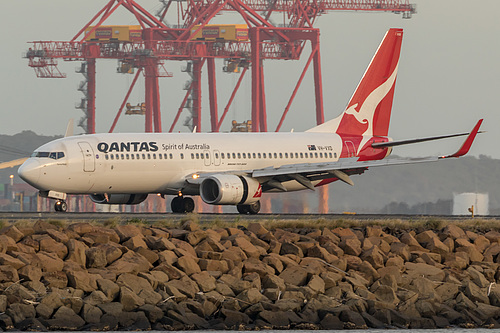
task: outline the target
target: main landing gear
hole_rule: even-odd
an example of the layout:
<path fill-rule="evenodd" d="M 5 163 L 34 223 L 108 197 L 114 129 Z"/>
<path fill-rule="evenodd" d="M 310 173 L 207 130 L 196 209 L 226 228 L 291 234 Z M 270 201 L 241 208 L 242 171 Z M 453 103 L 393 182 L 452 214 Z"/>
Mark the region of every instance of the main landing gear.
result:
<path fill-rule="evenodd" d="M 189 197 L 177 196 L 171 201 L 171 206 L 172 212 L 177 213 L 190 213 L 194 210 L 195 206 L 193 199 Z"/>
<path fill-rule="evenodd" d="M 260 210 L 261 204 L 260 206 L 260 201 L 257 201 L 257 202 L 247 205 L 237 205 L 237 209 L 240 214 L 248 214 L 252 215 L 257 214 Z"/>
<path fill-rule="evenodd" d="M 63 200 L 57 200 L 54 206 L 55 211 L 58 212 L 66 212 L 67 210 L 67 203 Z"/>

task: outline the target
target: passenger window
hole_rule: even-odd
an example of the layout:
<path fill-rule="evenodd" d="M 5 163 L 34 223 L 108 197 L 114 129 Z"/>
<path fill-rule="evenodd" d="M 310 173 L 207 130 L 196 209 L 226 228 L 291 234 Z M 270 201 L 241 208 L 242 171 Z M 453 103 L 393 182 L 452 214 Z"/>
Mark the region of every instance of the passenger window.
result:
<path fill-rule="evenodd" d="M 182 152 L 180 155 L 181 160 L 182 159 L 184 159 L 184 155 Z"/>
<path fill-rule="evenodd" d="M 285 158 L 288 158 L 288 153 L 285 153 Z"/>
<path fill-rule="evenodd" d="M 337 153 L 335 151 L 334 155 L 334 158 L 337 158 Z"/>
<path fill-rule="evenodd" d="M 158 155 L 159 159 L 162 159 L 162 154 L 160 154 Z"/>
<path fill-rule="evenodd" d="M 114 159 L 114 155 L 112 154 L 110 154 L 111 161 L 112 160 Z"/>
<path fill-rule="evenodd" d="M 259 153 L 257 155 L 259 160 L 260 158 L 261 160 L 261 153 Z"/>
<path fill-rule="evenodd" d="M 329 155 L 329 158 L 332 158 L 332 153 L 330 151 Z"/>
<path fill-rule="evenodd" d="M 318 153 L 314 153 L 316 159 L 317 157 L 318 159 Z"/>
<path fill-rule="evenodd" d="M 267 158 L 266 155 L 266 153 L 263 153 L 263 157 L 264 159 Z"/>
<path fill-rule="evenodd" d="M 194 153 L 191 153 L 191 159 L 194 159 Z"/>
<path fill-rule="evenodd" d="M 164 153 L 164 159 L 167 159 L 168 156 L 167 153 Z"/>
<path fill-rule="evenodd" d="M 107 161 L 109 158 L 109 157 L 106 153 L 105 158 Z"/>
<path fill-rule="evenodd" d="M 209 159 L 209 154 L 207 153 L 205 153 L 205 158 L 208 159 Z"/>
<path fill-rule="evenodd" d="M 171 152 L 169 155 L 170 160 L 171 159 L 173 159 L 173 155 Z"/>
<path fill-rule="evenodd" d="M 242 153 L 243 159 L 246 159 L 246 153 Z"/>
<path fill-rule="evenodd" d="M 129 160 L 129 156 L 130 158 L 129 154 L 126 154 L 126 159 Z"/>
<path fill-rule="evenodd" d="M 215 158 L 218 159 L 219 157 L 218 153 L 215 153 Z"/>
<path fill-rule="evenodd" d="M 256 153 L 253 153 L 252 156 L 253 159 L 257 158 L 256 157 Z"/>
<path fill-rule="evenodd" d="M 237 153 L 238 160 L 239 159 L 241 159 L 241 153 Z"/>
<path fill-rule="evenodd" d="M 146 157 L 144 153 L 142 155 L 142 159 L 146 159 Z"/>
<path fill-rule="evenodd" d="M 300 156 L 301 160 L 303 157 L 303 153 L 301 151 Z"/>
<path fill-rule="evenodd" d="M 156 154 L 153 154 L 153 159 L 156 159 Z"/>
<path fill-rule="evenodd" d="M 320 152 L 319 155 L 320 158 L 323 158 L 323 153 Z"/>
<path fill-rule="evenodd" d="M 204 154 L 202 152 L 200 155 L 201 159 L 204 159 Z"/>
<path fill-rule="evenodd" d="M 196 153 L 196 159 L 199 159 L 199 153 Z"/>
<path fill-rule="evenodd" d="M 225 159 L 225 154 L 223 153 L 221 153 L 221 158 L 224 159 Z"/>
<path fill-rule="evenodd" d="M 277 153 L 274 153 L 274 158 L 277 159 Z"/>
<path fill-rule="evenodd" d="M 236 159 L 236 154 L 234 153 L 232 153 L 232 158 L 235 159 Z"/>
<path fill-rule="evenodd" d="M 298 158 L 299 157 L 297 152 L 296 154 L 295 152 L 295 158 Z"/>
<path fill-rule="evenodd" d="M 135 156 L 134 154 L 131 154 L 131 159 L 134 160 Z"/>

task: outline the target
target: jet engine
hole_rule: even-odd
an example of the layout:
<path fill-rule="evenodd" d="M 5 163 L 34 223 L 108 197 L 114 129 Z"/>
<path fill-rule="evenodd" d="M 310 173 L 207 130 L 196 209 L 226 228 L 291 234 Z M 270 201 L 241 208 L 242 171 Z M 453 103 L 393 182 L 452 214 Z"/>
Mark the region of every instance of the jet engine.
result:
<path fill-rule="evenodd" d="M 260 184 L 256 179 L 249 177 L 233 175 L 216 175 L 210 176 L 203 181 L 200 186 L 200 195 L 203 201 L 208 204 L 219 205 L 246 205 L 254 203 L 260 200 L 261 194 L 261 188 Z"/>
<path fill-rule="evenodd" d="M 133 205 L 141 203 L 147 198 L 148 194 L 106 194 L 108 195 L 102 194 L 93 194 L 89 196 L 93 202 L 100 204 L 126 204 Z"/>

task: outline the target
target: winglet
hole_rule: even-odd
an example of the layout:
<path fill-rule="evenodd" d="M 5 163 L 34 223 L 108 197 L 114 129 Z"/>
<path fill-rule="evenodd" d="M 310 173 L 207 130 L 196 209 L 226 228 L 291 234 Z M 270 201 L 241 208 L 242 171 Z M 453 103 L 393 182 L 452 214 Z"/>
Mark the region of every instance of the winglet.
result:
<path fill-rule="evenodd" d="M 458 151 L 451 155 L 441 157 L 444 158 L 448 158 L 455 157 L 457 158 L 467 154 L 476 136 L 483 121 L 483 119 L 480 119 L 477 123 L 464 142 Z"/>

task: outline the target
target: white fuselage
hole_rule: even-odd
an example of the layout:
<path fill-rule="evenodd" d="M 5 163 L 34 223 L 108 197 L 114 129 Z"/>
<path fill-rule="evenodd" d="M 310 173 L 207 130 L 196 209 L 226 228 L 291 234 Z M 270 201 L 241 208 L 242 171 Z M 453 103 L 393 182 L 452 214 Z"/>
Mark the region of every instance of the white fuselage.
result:
<path fill-rule="evenodd" d="M 154 193 L 175 194 L 186 186 L 186 177 L 195 173 L 243 172 L 270 167 L 278 167 L 283 165 L 325 162 L 334 162 L 339 159 L 342 149 L 342 140 L 337 134 L 325 133 L 309 133 L 210 133 L 198 134 L 164 133 L 102 134 L 75 136 L 56 140 L 42 146 L 21 166 L 19 172 L 27 182 L 42 191 L 54 191 L 71 194 L 116 193 Z M 293 180 L 284 184 L 288 190 L 298 190 L 305 188 Z"/>

